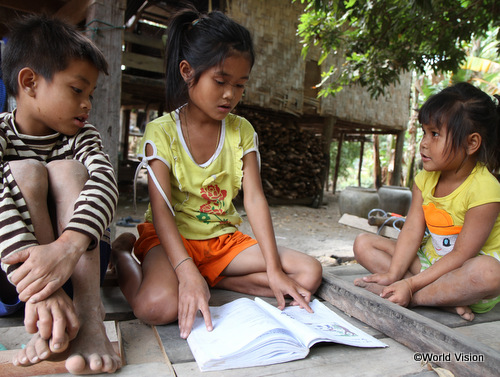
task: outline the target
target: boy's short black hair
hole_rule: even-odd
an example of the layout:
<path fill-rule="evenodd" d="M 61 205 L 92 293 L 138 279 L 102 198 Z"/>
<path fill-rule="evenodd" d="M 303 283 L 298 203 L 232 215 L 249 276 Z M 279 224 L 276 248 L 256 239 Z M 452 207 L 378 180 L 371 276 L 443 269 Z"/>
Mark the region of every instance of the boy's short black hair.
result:
<path fill-rule="evenodd" d="M 54 74 L 67 68 L 70 61 L 74 58 L 89 61 L 101 72 L 108 74 L 108 65 L 104 56 L 91 40 L 71 26 L 61 20 L 44 15 L 31 15 L 22 18 L 11 25 L 7 43 L 2 55 L 2 63 L 3 79 L 8 93 L 13 96 L 17 96 L 18 92 L 17 77 L 21 69 L 28 67 L 32 69 L 50 82 Z"/>

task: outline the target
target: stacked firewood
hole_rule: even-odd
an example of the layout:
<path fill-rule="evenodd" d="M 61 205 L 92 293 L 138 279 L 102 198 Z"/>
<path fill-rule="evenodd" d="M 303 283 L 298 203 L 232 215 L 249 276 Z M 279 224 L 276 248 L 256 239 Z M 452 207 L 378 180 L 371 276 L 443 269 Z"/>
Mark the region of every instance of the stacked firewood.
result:
<path fill-rule="evenodd" d="M 321 136 L 316 136 L 313 132 L 301 129 L 293 122 L 293 118 L 279 117 L 275 114 L 270 115 L 265 113 L 247 109 L 239 109 L 237 113 L 245 117 L 254 126 L 259 138 L 259 148 L 261 156 L 261 175 L 265 194 L 269 198 L 293 200 L 302 199 L 314 199 L 320 195 L 322 188 L 322 181 L 326 165 L 322 149 L 322 141 Z"/>

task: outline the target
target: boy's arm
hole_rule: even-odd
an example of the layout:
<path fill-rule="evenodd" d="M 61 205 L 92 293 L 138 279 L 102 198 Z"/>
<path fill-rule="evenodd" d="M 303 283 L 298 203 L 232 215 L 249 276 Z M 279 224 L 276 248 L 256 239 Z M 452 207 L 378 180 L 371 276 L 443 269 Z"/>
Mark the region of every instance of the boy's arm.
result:
<path fill-rule="evenodd" d="M 91 241 L 87 249 L 92 249 L 96 247 L 102 235 L 113 219 L 117 204 L 118 198 L 118 189 L 114 171 L 107 155 L 103 152 L 101 139 L 97 130 L 92 125 L 87 125 L 84 129 L 75 136 L 73 143 L 73 158 L 84 164 L 89 174 L 89 178 L 75 204 L 75 209 L 72 218 L 64 230 L 71 230 L 82 233 L 90 237 Z"/>
<path fill-rule="evenodd" d="M 310 312 L 313 312 L 308 303 L 311 297 L 311 292 L 301 286 L 291 278 L 283 271 L 276 243 L 272 221 L 268 205 L 262 187 L 256 152 L 247 153 L 243 158 L 243 179 L 244 205 L 249 221 L 265 260 L 267 273 L 271 290 L 273 291 L 277 300 L 279 309 L 285 308 L 285 295 L 290 295 L 300 307 L 305 308 Z"/>

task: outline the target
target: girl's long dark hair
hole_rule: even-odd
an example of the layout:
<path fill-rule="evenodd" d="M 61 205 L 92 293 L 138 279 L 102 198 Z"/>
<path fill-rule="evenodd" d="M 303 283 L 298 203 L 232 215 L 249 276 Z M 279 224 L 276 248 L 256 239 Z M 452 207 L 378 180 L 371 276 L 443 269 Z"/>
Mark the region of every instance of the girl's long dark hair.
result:
<path fill-rule="evenodd" d="M 461 82 L 447 88 L 429 98 L 424 104 L 419 111 L 418 119 L 421 124 L 433 125 L 440 129 L 444 124 L 447 128 L 448 146 L 450 152 L 467 147 L 467 137 L 471 134 L 476 132 L 480 134 L 482 139 L 481 146 L 477 153 L 478 161 L 482 162 L 493 172 L 500 168 L 500 96 L 496 95 L 497 105 L 490 96 L 478 88 L 469 83 Z"/>
<path fill-rule="evenodd" d="M 187 102 L 188 98 L 188 85 L 195 85 L 203 72 L 210 68 L 221 64 L 226 58 L 238 53 L 247 55 L 252 67 L 254 62 L 254 53 L 252 41 L 249 31 L 219 11 L 215 11 L 208 14 L 201 14 L 194 9 L 189 8 L 181 11 L 172 17 L 167 29 L 167 41 L 165 57 L 165 76 L 166 82 L 165 86 L 166 110 L 171 112 Z M 182 60 L 186 60 L 194 70 L 194 75 L 190 83 L 185 83 L 180 73 L 179 64 Z"/>

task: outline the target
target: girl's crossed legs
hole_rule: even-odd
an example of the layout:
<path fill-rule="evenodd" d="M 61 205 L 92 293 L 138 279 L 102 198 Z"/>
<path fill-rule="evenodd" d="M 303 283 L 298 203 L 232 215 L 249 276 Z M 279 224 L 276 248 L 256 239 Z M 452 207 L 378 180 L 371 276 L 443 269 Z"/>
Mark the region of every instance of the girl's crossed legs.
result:
<path fill-rule="evenodd" d="M 133 309 L 136 316 L 147 323 L 154 324 L 165 324 L 177 320 L 178 290 L 178 280 L 166 253 L 160 245 L 153 247 L 147 254 L 140 265 L 131 254 L 135 236 L 129 233 L 124 233 L 113 242 L 113 261 L 116 268 L 120 286 L 125 296 Z M 267 277 L 265 260 L 257 244 L 245 249 L 237 255 L 221 274 L 224 278 L 215 284 L 214 288 L 231 290 L 251 295 L 273 297 Z M 302 286 L 311 292 L 315 292 L 321 283 L 322 273 L 321 264 L 315 259 L 303 253 L 286 248 L 279 247 L 280 258 L 284 272 Z"/>
<path fill-rule="evenodd" d="M 425 287 L 414 293 L 409 306 L 435 306 L 454 311 L 466 320 L 471 320 L 475 317 L 470 306 L 484 300 L 493 299 L 500 295 L 500 262 L 491 256 L 479 255 L 467 261 L 459 268 L 449 272 Z M 372 273 L 386 273 L 389 269 L 391 261 L 395 251 L 396 241 L 372 234 L 360 234 L 354 244 L 354 252 L 357 261 Z M 365 288 L 377 294 L 382 292 L 385 286 L 374 283 L 367 282 L 362 279 L 355 279 L 355 285 Z M 417 255 L 403 278 L 408 278 L 421 272 L 421 263 Z"/>

